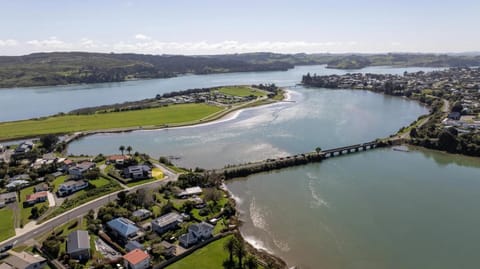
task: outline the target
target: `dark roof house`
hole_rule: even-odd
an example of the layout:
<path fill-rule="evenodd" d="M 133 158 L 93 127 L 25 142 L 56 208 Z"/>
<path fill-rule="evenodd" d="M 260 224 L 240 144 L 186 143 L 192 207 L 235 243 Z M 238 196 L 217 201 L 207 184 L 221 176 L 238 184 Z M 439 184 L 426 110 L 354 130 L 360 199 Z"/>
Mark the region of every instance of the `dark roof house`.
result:
<path fill-rule="evenodd" d="M 90 238 L 88 232 L 83 230 L 79 230 L 72 232 L 68 235 L 66 243 L 67 244 L 66 249 L 67 253 L 69 254 L 72 259 L 81 260 L 86 260 L 90 258 Z"/>

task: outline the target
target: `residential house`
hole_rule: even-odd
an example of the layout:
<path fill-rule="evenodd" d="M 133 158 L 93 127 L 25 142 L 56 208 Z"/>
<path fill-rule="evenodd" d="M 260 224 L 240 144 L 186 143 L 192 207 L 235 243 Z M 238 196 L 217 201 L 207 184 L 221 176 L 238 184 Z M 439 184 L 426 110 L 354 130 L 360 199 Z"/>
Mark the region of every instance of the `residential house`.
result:
<path fill-rule="evenodd" d="M 187 248 L 200 242 L 211 237 L 212 237 L 212 233 L 214 228 L 214 226 L 205 222 L 202 222 L 198 224 L 193 224 L 189 226 L 188 231 L 188 233 L 184 234 L 179 237 L 179 241 L 181 246 Z"/>
<path fill-rule="evenodd" d="M 126 155 L 111 155 L 106 158 L 106 163 L 108 164 L 112 164 L 123 165 L 126 161 L 130 159 L 130 156 Z"/>
<path fill-rule="evenodd" d="M 162 241 L 160 244 L 163 248 L 163 255 L 168 258 L 170 258 L 176 255 L 176 246 L 166 241 Z"/>
<path fill-rule="evenodd" d="M 134 217 L 138 219 L 139 220 L 144 220 L 152 216 L 152 212 L 146 209 L 138 209 L 132 213 L 132 217 Z"/>
<path fill-rule="evenodd" d="M 11 157 L 12 158 L 16 160 L 18 160 L 26 157 L 28 152 L 29 153 L 32 150 L 34 145 L 32 142 L 28 141 L 21 143 L 15 150 Z"/>
<path fill-rule="evenodd" d="M 129 241 L 125 246 L 125 250 L 128 252 L 129 252 L 136 249 L 145 250 L 145 248 L 142 244 L 135 240 L 131 240 L 133 241 Z"/>
<path fill-rule="evenodd" d="M 5 204 L 13 203 L 17 201 L 17 197 L 16 192 L 8 192 L 10 193 L 6 193 L 0 194 L 0 208 L 4 207 L 7 205 Z"/>
<path fill-rule="evenodd" d="M 133 166 L 130 166 L 124 169 L 124 177 L 126 178 L 130 178 L 134 180 L 144 179 L 151 178 L 151 169 L 149 166 L 145 165 L 137 165 Z"/>
<path fill-rule="evenodd" d="M 25 200 L 23 203 L 24 207 L 26 206 L 30 206 L 46 201 L 48 197 L 48 192 L 46 191 L 40 191 L 42 192 L 38 192 L 31 194 L 27 195 Z"/>
<path fill-rule="evenodd" d="M 113 236 L 119 241 L 125 243 L 138 236 L 139 228 L 131 221 L 125 218 L 121 217 L 120 217 L 107 222 L 107 226 L 109 233 Z"/>
<path fill-rule="evenodd" d="M 34 192 L 39 192 L 48 191 L 49 187 L 48 184 L 44 183 L 41 183 L 34 186 Z"/>
<path fill-rule="evenodd" d="M 90 238 L 88 232 L 83 230 L 76 230 L 78 231 L 71 232 L 68 236 L 66 242 L 66 251 L 70 256 L 70 258 L 82 261 L 90 259 Z"/>
<path fill-rule="evenodd" d="M 158 234 L 162 234 L 168 231 L 176 228 L 178 224 L 180 224 L 183 220 L 180 214 L 179 214 L 175 212 L 171 212 L 171 213 L 166 214 L 152 221 L 152 230 L 158 233 Z"/>
<path fill-rule="evenodd" d="M 461 113 L 459 112 L 451 112 L 450 114 L 449 112 L 448 118 L 454 120 L 460 120 L 461 117 Z"/>
<path fill-rule="evenodd" d="M 198 195 L 202 193 L 202 189 L 198 186 L 195 187 L 187 188 L 183 191 L 176 195 L 179 197 L 184 198 L 195 195 Z"/>
<path fill-rule="evenodd" d="M 60 185 L 57 191 L 57 195 L 61 197 L 63 197 L 71 194 L 83 189 L 87 188 L 89 184 L 87 181 L 81 180 L 76 181 L 74 180 L 69 180 L 71 181 L 67 181 Z"/>
<path fill-rule="evenodd" d="M 126 269 L 145 269 L 150 267 L 150 256 L 145 252 L 139 249 L 135 249 L 123 256 L 124 261 L 124 265 Z"/>
<path fill-rule="evenodd" d="M 84 173 L 91 169 L 95 167 L 95 163 L 86 161 L 68 169 L 68 172 L 71 177 L 77 179 L 83 178 Z"/>
<path fill-rule="evenodd" d="M 24 180 L 16 180 L 11 182 L 5 186 L 9 191 L 13 191 L 17 189 L 17 188 L 21 188 L 20 189 L 29 184 L 31 182 Z"/>
<path fill-rule="evenodd" d="M 16 252 L 12 250 L 8 251 L 9 256 L 2 261 L 14 268 L 19 269 L 39 269 L 43 268 L 46 264 L 46 259 L 38 255 L 33 255 L 29 253 L 25 252 Z"/>

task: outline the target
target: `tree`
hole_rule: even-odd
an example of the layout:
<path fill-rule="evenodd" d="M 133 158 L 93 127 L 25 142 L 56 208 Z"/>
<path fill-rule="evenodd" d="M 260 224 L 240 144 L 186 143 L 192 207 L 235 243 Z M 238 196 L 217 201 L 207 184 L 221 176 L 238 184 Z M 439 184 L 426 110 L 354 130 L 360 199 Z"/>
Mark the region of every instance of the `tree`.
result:
<path fill-rule="evenodd" d="M 57 136 L 50 134 L 46 135 L 44 135 L 40 137 L 40 141 L 42 145 L 42 147 L 46 149 L 47 151 L 51 151 L 55 145 L 58 141 L 59 140 Z"/>
<path fill-rule="evenodd" d="M 315 150 L 317 154 L 318 155 L 321 151 L 322 149 L 320 147 L 316 147 Z"/>
<path fill-rule="evenodd" d="M 451 110 L 453 112 L 462 112 L 463 108 L 462 103 L 460 102 L 456 102 L 453 106 Z"/>
<path fill-rule="evenodd" d="M 129 147 L 128 145 L 126 149 L 128 153 L 130 155 L 131 155 L 131 151 L 134 149 L 129 145 Z"/>
<path fill-rule="evenodd" d="M 236 255 L 238 259 L 238 265 L 239 268 L 243 268 L 243 266 L 242 262 L 244 257 L 245 257 L 246 253 L 245 247 L 242 241 L 241 241 L 237 239 L 235 242 L 235 248 L 234 252 Z"/>
<path fill-rule="evenodd" d="M 124 155 L 125 148 L 126 147 L 122 145 L 119 147 L 119 151 L 121 151 L 121 154 Z"/>
<path fill-rule="evenodd" d="M 37 207 L 32 207 L 31 212 L 31 218 L 33 219 L 37 219 L 39 216 L 39 211 Z"/>
<path fill-rule="evenodd" d="M 257 269 L 258 267 L 257 260 L 254 256 L 250 255 L 249 255 L 246 260 L 245 262 L 245 266 L 249 269 Z"/>
<path fill-rule="evenodd" d="M 229 262 L 233 263 L 233 257 L 237 239 L 235 239 L 237 238 L 232 236 L 229 240 L 225 242 L 224 247 L 225 250 L 228 251 L 229 255 Z"/>

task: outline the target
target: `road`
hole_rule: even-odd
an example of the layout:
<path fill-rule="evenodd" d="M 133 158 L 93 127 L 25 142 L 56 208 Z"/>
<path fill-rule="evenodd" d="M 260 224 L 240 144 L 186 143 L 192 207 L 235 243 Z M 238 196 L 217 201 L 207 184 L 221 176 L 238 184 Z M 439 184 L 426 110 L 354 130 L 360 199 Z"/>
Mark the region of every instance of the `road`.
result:
<path fill-rule="evenodd" d="M 22 234 L 17 235 L 0 243 L 0 248 L 6 245 L 12 244 L 17 245 L 22 243 L 32 238 L 50 231 L 70 221 L 70 220 L 86 214 L 91 210 L 97 209 L 116 199 L 119 192 L 124 191 L 135 191 L 139 189 L 152 189 L 160 187 L 168 182 L 177 181 L 179 175 L 159 164 L 154 164 L 155 167 L 162 169 L 166 177 L 162 180 L 159 180 L 128 188 L 118 191 L 96 199 L 73 209 L 38 225 L 33 226 L 30 230 Z"/>

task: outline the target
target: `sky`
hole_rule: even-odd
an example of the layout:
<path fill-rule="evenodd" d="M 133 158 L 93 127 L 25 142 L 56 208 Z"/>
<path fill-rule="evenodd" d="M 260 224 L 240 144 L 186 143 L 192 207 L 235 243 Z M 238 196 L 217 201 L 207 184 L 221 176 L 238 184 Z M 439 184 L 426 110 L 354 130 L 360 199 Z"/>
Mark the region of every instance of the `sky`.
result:
<path fill-rule="evenodd" d="M 0 0 L 0 55 L 21 55 L 35 52 L 72 51 L 161 54 L 184 54 L 188 55 L 234 53 L 265 51 L 284 53 L 335 53 L 432 52 L 436 53 L 480 51 L 480 0 L 462 0 L 451 1 L 434 0 L 369 0 L 319 0 L 315 1 L 251 0 L 232 1 L 226 0 L 160 0 L 156 1 L 144 0 L 81 0 Z"/>

